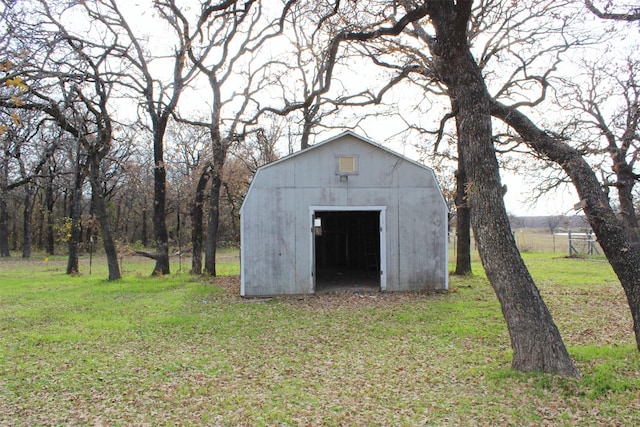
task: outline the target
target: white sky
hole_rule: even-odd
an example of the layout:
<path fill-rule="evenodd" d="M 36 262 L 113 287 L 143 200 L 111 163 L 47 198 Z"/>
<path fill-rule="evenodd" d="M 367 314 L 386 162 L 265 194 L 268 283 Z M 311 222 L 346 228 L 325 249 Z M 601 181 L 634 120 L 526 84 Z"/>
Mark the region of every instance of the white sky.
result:
<path fill-rule="evenodd" d="M 569 189 L 542 197 L 535 205 L 531 205 L 528 200 L 532 194 L 535 184 L 532 177 L 526 177 L 503 171 L 503 183 L 507 184 L 508 190 L 505 196 L 506 209 L 509 213 L 520 216 L 574 214 L 573 205 L 579 201 L 577 195 Z M 417 160 L 419 156 L 412 147 L 417 141 L 408 141 L 408 144 L 393 143 L 389 144 L 389 140 L 398 141 L 397 134 L 403 130 L 404 124 L 398 120 L 384 115 L 373 120 L 367 120 L 364 129 L 367 137 L 392 149 L 406 156 Z M 130 22 L 135 22 L 136 26 L 143 32 L 154 32 L 154 27 L 146 28 L 145 22 L 153 22 L 157 30 L 157 21 L 147 0 L 142 0 L 135 2 L 123 1 L 127 14 L 131 13 Z M 208 85 L 200 85 L 206 94 L 199 96 L 191 90 L 183 95 L 180 109 L 207 113 L 209 100 Z M 640 45 L 640 40 L 637 29 L 629 32 L 629 38 L 621 42 L 626 47 Z M 359 74 L 350 76 L 338 75 L 343 84 L 355 78 L 355 82 L 360 85 L 367 80 L 362 76 L 362 69 L 358 68 Z M 433 120 L 432 128 L 436 127 L 441 117 L 441 113 L 427 114 L 421 113 L 420 120 Z M 332 130 L 323 133 L 316 139 L 316 143 L 341 131 Z M 163 38 L 159 36 L 150 38 L 157 47 L 159 40 Z M 403 93 L 398 99 L 404 101 L 407 95 Z M 164 49 L 171 50 L 171 46 L 163 45 Z M 282 149 L 282 155 L 287 153 Z M 147 13 L 142 12 L 146 9 Z M 410 104 L 408 100 L 406 105 Z"/>

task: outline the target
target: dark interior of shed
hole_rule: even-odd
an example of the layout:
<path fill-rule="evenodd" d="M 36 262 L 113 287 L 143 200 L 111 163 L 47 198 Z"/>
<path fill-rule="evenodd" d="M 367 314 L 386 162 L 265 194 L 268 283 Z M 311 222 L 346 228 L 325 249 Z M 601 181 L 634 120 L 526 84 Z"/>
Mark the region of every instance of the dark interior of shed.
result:
<path fill-rule="evenodd" d="M 320 212 L 316 211 L 314 224 L 315 240 L 316 292 L 339 290 L 380 290 L 380 211 L 332 211 Z"/>

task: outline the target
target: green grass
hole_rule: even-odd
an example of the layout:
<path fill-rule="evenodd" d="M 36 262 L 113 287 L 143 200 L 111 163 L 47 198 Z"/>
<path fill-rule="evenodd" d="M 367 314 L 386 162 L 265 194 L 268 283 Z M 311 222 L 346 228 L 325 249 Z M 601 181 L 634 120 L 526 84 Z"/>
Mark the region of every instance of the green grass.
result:
<path fill-rule="evenodd" d="M 525 253 L 525 259 L 583 376 L 579 379 L 566 379 L 538 373 L 525 374 L 511 370 L 509 339 L 498 303 L 477 262 L 474 277 L 452 277 L 450 293 L 431 295 L 419 293 L 364 295 L 342 294 L 243 301 L 238 295 L 238 277 L 196 279 L 187 274 L 189 261 L 183 259 L 182 272 L 174 259 L 171 275 L 150 279 L 154 261 L 131 257 L 123 260 L 124 279 L 108 283 L 103 259 L 96 258 L 88 275 L 88 259 L 82 259 L 81 275 L 73 277 L 64 274 L 65 258 L 0 261 L 0 425 L 285 425 L 633 425 L 640 416 L 640 357 L 634 346 L 630 318 L 622 291 L 606 262 L 565 258 L 557 254 Z M 235 276 L 238 272 L 237 254 L 223 251 L 218 270 Z"/>

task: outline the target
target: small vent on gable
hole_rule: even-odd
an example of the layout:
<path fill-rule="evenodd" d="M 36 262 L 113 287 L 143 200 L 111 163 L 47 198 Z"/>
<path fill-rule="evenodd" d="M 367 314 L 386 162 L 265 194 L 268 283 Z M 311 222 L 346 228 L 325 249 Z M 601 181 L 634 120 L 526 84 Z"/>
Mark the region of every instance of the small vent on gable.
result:
<path fill-rule="evenodd" d="M 353 156 L 340 156 L 339 159 L 339 172 L 344 173 L 354 173 L 357 171 L 356 164 L 356 158 Z"/>

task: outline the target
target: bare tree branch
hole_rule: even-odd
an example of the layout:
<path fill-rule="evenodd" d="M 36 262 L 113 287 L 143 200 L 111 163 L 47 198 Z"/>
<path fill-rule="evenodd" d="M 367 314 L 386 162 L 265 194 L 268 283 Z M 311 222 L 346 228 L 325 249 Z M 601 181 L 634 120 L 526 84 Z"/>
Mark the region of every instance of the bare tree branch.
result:
<path fill-rule="evenodd" d="M 604 11 L 595 6 L 591 0 L 585 0 L 584 3 L 588 10 L 601 19 L 623 21 L 627 21 L 631 22 L 640 20 L 640 10 L 636 8 L 630 10 L 626 12 L 610 12 L 606 10 Z"/>

